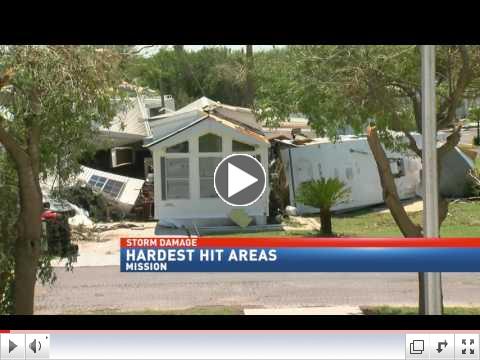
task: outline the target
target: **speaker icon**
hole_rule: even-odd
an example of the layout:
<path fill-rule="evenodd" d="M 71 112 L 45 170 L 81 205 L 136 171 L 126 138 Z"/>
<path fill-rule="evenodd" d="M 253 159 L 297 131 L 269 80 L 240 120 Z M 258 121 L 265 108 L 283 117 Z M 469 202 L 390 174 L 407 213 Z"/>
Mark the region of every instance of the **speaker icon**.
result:
<path fill-rule="evenodd" d="M 38 352 L 36 351 L 40 351 L 42 346 L 41 347 L 41 342 L 36 339 L 34 339 L 29 345 L 29 347 L 33 352 L 35 354 Z"/>

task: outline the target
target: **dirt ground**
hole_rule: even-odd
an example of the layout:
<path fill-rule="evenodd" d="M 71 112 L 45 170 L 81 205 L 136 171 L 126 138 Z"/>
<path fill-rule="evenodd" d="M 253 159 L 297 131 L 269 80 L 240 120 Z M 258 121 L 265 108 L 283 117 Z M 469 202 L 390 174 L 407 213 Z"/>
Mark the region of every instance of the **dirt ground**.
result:
<path fill-rule="evenodd" d="M 156 222 L 129 222 L 125 224 L 135 225 L 137 227 L 131 228 L 123 228 L 98 232 L 90 236 L 88 240 L 77 241 L 76 243 L 79 247 L 79 255 L 77 261 L 74 265 L 75 267 L 94 266 L 113 266 L 120 265 L 120 238 L 125 237 L 151 237 L 155 236 L 155 230 Z M 58 267 L 64 267 L 67 260 L 54 260 L 51 266 Z M 106 224 L 97 224 L 97 227 L 110 227 L 121 226 L 123 223 L 110 223 Z"/>

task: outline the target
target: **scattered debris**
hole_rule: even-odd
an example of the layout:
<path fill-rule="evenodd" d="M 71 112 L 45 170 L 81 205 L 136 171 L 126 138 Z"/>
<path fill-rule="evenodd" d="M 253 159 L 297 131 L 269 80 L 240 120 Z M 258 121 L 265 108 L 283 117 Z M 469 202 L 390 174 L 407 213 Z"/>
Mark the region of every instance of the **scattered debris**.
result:
<path fill-rule="evenodd" d="M 298 215 L 298 211 L 296 207 L 288 205 L 285 209 L 285 213 L 289 216 L 296 216 Z"/>
<path fill-rule="evenodd" d="M 91 228 L 94 226 L 94 222 L 90 219 L 89 214 L 89 212 L 73 204 L 69 203 L 72 208 L 73 208 L 75 212 L 75 216 L 69 218 L 69 224 L 72 226 L 82 226 L 86 227 Z"/>
<path fill-rule="evenodd" d="M 138 224 L 132 223 L 113 223 L 109 224 L 98 224 L 94 229 L 98 232 L 102 232 L 120 229 L 121 229 L 144 230 L 144 226 L 138 226 Z"/>

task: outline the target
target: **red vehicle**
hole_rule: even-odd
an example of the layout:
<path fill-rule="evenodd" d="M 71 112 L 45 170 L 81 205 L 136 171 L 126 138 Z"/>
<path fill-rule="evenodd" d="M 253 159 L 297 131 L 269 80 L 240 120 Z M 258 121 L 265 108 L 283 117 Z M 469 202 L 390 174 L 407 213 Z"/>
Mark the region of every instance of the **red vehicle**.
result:
<path fill-rule="evenodd" d="M 60 211 L 55 211 L 50 208 L 50 203 L 44 203 L 44 210 L 41 216 L 43 227 L 44 240 L 42 244 L 42 249 L 50 255 L 63 257 L 74 256 L 78 255 L 78 246 L 71 243 L 71 237 L 70 226 L 67 219 L 72 215 L 72 210 L 67 207 L 60 207 Z"/>

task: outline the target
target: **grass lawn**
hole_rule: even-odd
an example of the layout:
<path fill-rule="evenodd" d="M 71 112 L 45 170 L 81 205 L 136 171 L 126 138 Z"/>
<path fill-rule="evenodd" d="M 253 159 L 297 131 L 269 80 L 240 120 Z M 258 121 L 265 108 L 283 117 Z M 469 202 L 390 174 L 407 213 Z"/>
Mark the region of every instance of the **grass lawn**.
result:
<path fill-rule="evenodd" d="M 333 229 L 336 233 L 346 236 L 384 236 L 401 237 L 401 234 L 390 213 L 375 213 L 366 209 L 350 213 L 334 216 L 332 221 Z M 446 237 L 480 237 L 480 202 L 461 202 L 451 203 L 449 207 L 449 213 L 441 228 L 441 236 Z M 299 230 L 297 231 L 270 231 L 251 233 L 237 233 L 229 234 L 229 236 L 249 237 L 274 236 L 313 236 L 318 234 L 316 232 Z M 411 215 L 413 219 L 416 223 L 422 223 L 422 211 Z"/>
<path fill-rule="evenodd" d="M 382 214 L 363 211 L 355 214 L 346 214 L 341 217 L 335 217 L 333 220 L 333 229 L 338 233 L 347 235 L 368 236 L 401 236 L 401 233 L 395 223 L 390 213 L 386 213 Z M 480 236 L 480 202 L 459 202 L 450 204 L 447 218 L 442 225 L 440 233 L 444 237 L 475 237 Z M 422 224 L 423 211 L 411 215 L 412 219 L 417 223 Z"/>
<path fill-rule="evenodd" d="M 97 310 L 93 312 L 86 313 L 92 315 L 243 315 L 243 309 L 239 307 L 215 306 L 207 306 L 205 307 L 196 307 L 187 309 L 171 310 L 160 310 L 148 309 L 131 311 L 127 311 L 112 309 Z"/>
<path fill-rule="evenodd" d="M 373 306 L 371 307 L 365 307 L 361 309 L 365 315 L 418 315 L 418 307 L 405 307 L 383 306 Z M 444 315 L 480 315 L 480 307 L 444 307 Z"/>

